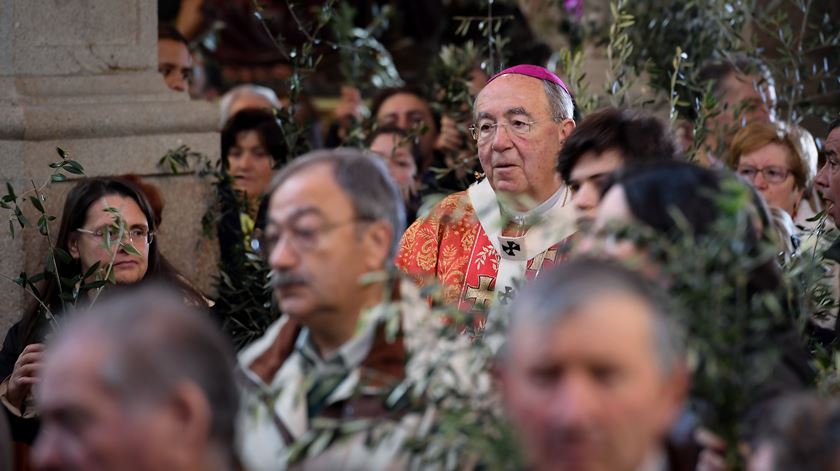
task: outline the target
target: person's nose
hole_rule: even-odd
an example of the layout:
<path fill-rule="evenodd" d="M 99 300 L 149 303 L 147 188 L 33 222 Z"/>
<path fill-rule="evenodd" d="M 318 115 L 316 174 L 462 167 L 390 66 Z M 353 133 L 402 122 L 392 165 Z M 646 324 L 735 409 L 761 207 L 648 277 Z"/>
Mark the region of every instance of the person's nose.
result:
<path fill-rule="evenodd" d="M 508 149 L 512 146 L 512 142 L 511 138 L 510 131 L 507 126 L 499 124 L 495 129 L 495 133 L 492 139 L 492 147 L 494 151 L 500 152 Z"/>
<path fill-rule="evenodd" d="M 593 185 L 588 183 L 584 183 L 573 196 L 573 203 L 575 207 L 580 215 L 593 217 L 593 214 L 599 203 L 600 199 L 600 194 L 597 188 Z"/>
<path fill-rule="evenodd" d="M 548 412 L 554 424 L 564 426 L 579 426 L 589 424 L 597 407 L 595 403 L 593 391 L 586 385 L 586 381 L 581 378 L 568 378 L 557 385 L 552 403 L 547 405 Z"/>
<path fill-rule="evenodd" d="M 395 124 L 398 128 L 408 131 L 411 130 L 412 124 L 411 120 L 409 119 L 407 115 L 399 115 Z"/>
<path fill-rule="evenodd" d="M 764 176 L 764 173 L 761 171 L 757 171 L 755 176 L 753 179 L 753 184 L 757 190 L 766 190 L 769 185 Z"/>
<path fill-rule="evenodd" d="M 244 151 L 240 159 L 239 166 L 240 170 L 250 171 L 254 169 L 255 158 L 253 154 L 249 151 Z"/>
<path fill-rule="evenodd" d="M 62 467 L 68 465 L 63 458 L 58 440 L 52 434 L 42 430 L 33 446 L 31 453 L 31 459 L 35 469 L 46 471 L 62 469 Z"/>
<path fill-rule="evenodd" d="M 284 271 L 295 266 L 299 259 L 297 251 L 295 247 L 294 248 L 289 236 L 281 236 L 270 250 L 268 261 L 270 268 L 279 271 Z"/>

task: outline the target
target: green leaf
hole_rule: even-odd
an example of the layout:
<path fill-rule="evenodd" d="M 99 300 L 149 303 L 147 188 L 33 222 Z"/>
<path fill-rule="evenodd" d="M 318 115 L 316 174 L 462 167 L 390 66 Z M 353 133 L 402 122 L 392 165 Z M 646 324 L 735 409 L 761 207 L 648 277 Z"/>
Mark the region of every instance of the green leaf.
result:
<path fill-rule="evenodd" d="M 309 449 L 307 454 L 309 457 L 313 457 L 319 454 L 324 451 L 331 442 L 335 434 L 335 430 L 324 430 L 312 443 Z"/>
<path fill-rule="evenodd" d="M 100 268 L 101 262 L 97 261 L 90 267 L 84 275 L 83 278 L 86 279 L 90 277 L 96 273 Z"/>
<path fill-rule="evenodd" d="M 43 214 L 38 220 L 37 222 L 37 226 L 40 234 L 46 236 L 48 235 L 48 227 L 46 218 L 45 218 Z"/>
<path fill-rule="evenodd" d="M 123 243 L 122 245 L 121 243 L 121 248 L 127 253 L 131 255 L 138 256 L 140 256 L 140 254 L 134 246 L 130 243 Z"/>
<path fill-rule="evenodd" d="M 45 213 L 45 210 L 42 203 L 38 197 L 34 196 L 30 196 L 30 201 L 35 208 L 41 213 Z"/>
<path fill-rule="evenodd" d="M 60 263 L 68 265 L 72 263 L 73 259 L 67 251 L 57 247 L 52 249 L 57 259 Z"/>
<path fill-rule="evenodd" d="M 23 228 L 27 226 L 29 226 L 29 224 L 28 220 L 22 212 L 19 207 L 15 207 L 15 216 L 21 228 Z"/>
<path fill-rule="evenodd" d="M 79 279 L 78 277 L 74 277 L 70 278 L 66 277 L 59 277 L 62 285 L 67 287 L 71 289 L 75 288 L 76 284 L 78 283 Z"/>
<path fill-rule="evenodd" d="M 103 280 L 97 280 L 92 282 L 88 283 L 82 285 L 80 289 L 83 291 L 91 290 L 93 289 L 97 289 L 105 286 L 107 281 Z"/>
<path fill-rule="evenodd" d="M 6 184 L 8 194 L 12 199 L 12 201 L 16 200 L 17 198 L 13 187 L 10 182 L 7 181 Z"/>
<path fill-rule="evenodd" d="M 14 280 L 14 283 L 20 286 L 24 286 L 27 282 L 27 275 L 25 272 L 21 272 L 19 276 L 19 277 Z"/>
<path fill-rule="evenodd" d="M 43 272 L 41 272 L 29 277 L 28 281 L 31 283 L 37 283 L 42 281 L 46 278 L 46 274 Z"/>
<path fill-rule="evenodd" d="M 67 159 L 67 154 L 62 148 L 58 147 L 56 147 L 56 150 L 58 154 L 61 158 L 63 160 Z"/>
<path fill-rule="evenodd" d="M 63 164 L 63 169 L 68 172 L 77 175 L 84 175 L 84 171 L 82 166 L 77 162 L 72 160 L 68 160 Z"/>
<path fill-rule="evenodd" d="M 67 180 L 66 176 L 60 173 L 56 172 L 51 175 L 51 181 L 54 182 L 62 182 Z"/>
<path fill-rule="evenodd" d="M 45 271 L 46 271 L 50 273 L 54 273 L 54 250 L 48 250 L 46 255 L 45 257 L 44 266 Z"/>

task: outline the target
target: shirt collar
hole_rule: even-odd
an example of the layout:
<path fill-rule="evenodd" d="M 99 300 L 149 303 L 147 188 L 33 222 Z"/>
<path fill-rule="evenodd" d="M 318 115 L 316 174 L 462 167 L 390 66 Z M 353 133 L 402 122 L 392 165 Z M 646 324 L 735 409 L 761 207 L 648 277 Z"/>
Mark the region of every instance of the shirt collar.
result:
<path fill-rule="evenodd" d="M 374 329 L 366 328 L 346 342 L 338 349 L 326 357 L 322 357 L 311 338 L 309 329 L 304 327 L 301 331 L 295 343 L 295 349 L 302 358 L 306 369 L 313 371 L 326 371 L 352 369 L 359 367 L 367 356 L 373 343 Z"/>

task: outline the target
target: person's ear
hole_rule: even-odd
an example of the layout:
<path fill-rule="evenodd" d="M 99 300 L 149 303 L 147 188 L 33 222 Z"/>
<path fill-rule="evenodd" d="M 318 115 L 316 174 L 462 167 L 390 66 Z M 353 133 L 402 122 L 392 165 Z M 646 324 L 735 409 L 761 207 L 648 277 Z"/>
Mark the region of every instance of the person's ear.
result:
<path fill-rule="evenodd" d="M 78 242 L 79 242 L 78 238 L 75 233 L 68 236 L 68 245 L 67 247 L 69 255 L 75 260 L 78 260 L 80 257 L 80 252 L 78 246 Z"/>
<path fill-rule="evenodd" d="M 367 269 L 371 271 L 380 270 L 385 266 L 395 234 L 390 225 L 385 220 L 379 220 L 368 224 L 363 237 L 363 243 L 365 247 L 365 264 Z"/>
<path fill-rule="evenodd" d="M 575 121 L 569 118 L 565 118 L 562 122 L 559 123 L 558 130 L 558 137 L 561 147 L 565 142 L 568 137 L 576 126 Z"/>
<path fill-rule="evenodd" d="M 209 402 L 200 387 L 191 381 L 183 381 L 173 391 L 170 406 L 170 420 L 172 425 L 173 439 L 179 440 L 179 444 L 172 445 L 183 447 L 183 451 L 187 453 L 205 448 L 211 433 L 212 411 Z"/>
<path fill-rule="evenodd" d="M 673 367 L 673 371 L 670 372 L 665 380 L 665 389 L 662 396 L 661 406 L 662 415 L 660 424 L 663 430 L 669 429 L 683 411 L 690 386 L 690 375 L 688 365 L 683 361 Z"/>

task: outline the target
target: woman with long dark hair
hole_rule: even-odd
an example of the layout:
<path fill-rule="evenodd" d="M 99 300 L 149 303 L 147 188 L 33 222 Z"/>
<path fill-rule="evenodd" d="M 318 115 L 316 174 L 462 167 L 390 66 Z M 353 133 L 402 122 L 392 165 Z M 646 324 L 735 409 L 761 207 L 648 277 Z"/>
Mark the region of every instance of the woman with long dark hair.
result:
<path fill-rule="evenodd" d="M 75 304 L 83 305 L 92 301 L 110 284 L 130 285 L 153 280 L 175 285 L 183 292 L 186 302 L 198 305 L 206 304 L 204 298 L 161 255 L 155 235 L 156 228 L 155 215 L 144 193 L 130 181 L 120 178 L 99 177 L 81 180 L 67 195 L 54 248 L 55 274 L 52 267 L 46 267 L 46 278 L 40 290 L 40 302 L 27 311 L 21 320 L 10 328 L 0 351 L 0 377 L 6 378 L 0 386 L 0 399 L 8 412 L 15 441 L 31 442 L 37 430 L 37 421 L 32 420 L 35 411 L 26 409 L 33 385 L 37 384 L 44 339 L 63 314 Z"/>

